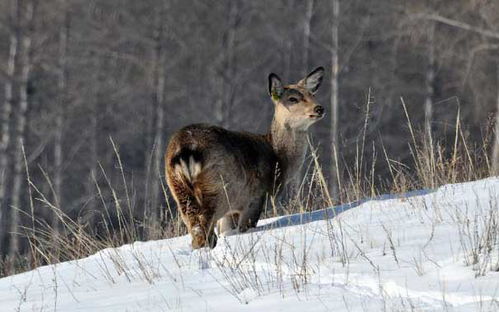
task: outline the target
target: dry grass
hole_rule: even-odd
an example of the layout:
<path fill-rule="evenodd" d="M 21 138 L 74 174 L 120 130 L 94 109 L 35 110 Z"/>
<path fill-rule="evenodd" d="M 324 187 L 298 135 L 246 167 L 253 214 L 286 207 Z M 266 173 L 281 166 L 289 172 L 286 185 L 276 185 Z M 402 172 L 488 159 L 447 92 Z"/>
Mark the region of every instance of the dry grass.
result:
<path fill-rule="evenodd" d="M 365 125 L 358 143 L 357 155 L 353 167 L 344 166 L 345 175 L 338 173 L 340 189 L 338 194 L 331 194 L 315 149 L 311 148 L 310 157 L 305 165 L 306 173 L 302 181 L 296 187 L 291 198 L 283 204 L 275 198 L 269 198 L 269 208 L 263 213 L 263 217 L 271 217 L 285 214 L 309 212 L 339 203 L 351 202 L 385 193 L 401 193 L 416 189 L 435 188 L 444 184 L 474 180 L 490 176 L 491 168 L 487 153 L 489 138 L 485 138 L 481 145 L 475 146 L 468 142 L 461 125 L 459 110 L 456 115 L 454 139 L 452 146 L 445 146 L 435 139 L 420 135 L 413 125 L 402 100 L 410 136 L 409 150 L 413 160 L 405 164 L 390 158 L 383 145 L 381 151 L 377 151 L 373 145 L 370 162 L 366 160 L 366 130 L 369 119 L 369 106 L 367 110 Z M 14 259 L 5 259 L 0 266 L 0 275 L 8 275 L 48 264 L 85 257 L 105 248 L 119 246 L 139 240 L 152 240 L 182 235 L 186 233 L 176 209 L 168 205 L 161 222 L 150 216 L 145 216 L 140 221 L 134 218 L 131 197 L 133 191 L 129 185 L 116 143 L 110 141 L 116 155 L 121 185 L 113 185 L 101 165 L 99 167 L 111 200 L 104 193 L 102 185 L 94 178 L 95 188 L 100 200 L 102 213 L 97 220 L 73 219 L 64 212 L 51 197 L 35 185 L 28 176 L 30 196 L 37 204 L 48 208 L 57 220 L 57 229 L 45 221 L 34 218 L 32 208 L 29 216 L 32 220 L 32 225 L 23 229 L 22 233 L 29 241 L 29 252 Z M 497 212 L 492 221 L 476 220 L 483 232 L 473 232 L 470 223 L 463 223 L 462 234 L 463 247 L 467 248 L 472 256 L 470 263 L 480 265 L 483 251 L 497 243 L 497 230 L 492 239 L 491 229 L 498 225 Z M 225 272 L 234 294 L 238 289 L 250 286 L 258 292 L 266 291 L 257 277 L 247 275 L 251 270 L 237 271 L 238 265 Z M 329 239 L 332 252 L 345 267 L 351 258 L 345 247 L 349 242 L 338 223 L 339 228 L 330 232 Z M 296 291 L 307 281 L 306 251 L 295 259 L 297 271 L 295 277 Z M 380 154 L 390 172 L 390 179 L 379 181 L 376 177 L 376 161 Z M 268 257 L 278 259 L 283 246 L 273 246 L 274 254 Z M 161 180 L 165 203 L 170 203 L 165 185 Z M 102 224 L 102 229 L 98 235 L 92 226 L 96 223 Z M 264 279 L 278 282 L 283 276 L 276 275 Z M 392 242 L 390 247 L 392 255 L 396 260 L 396 250 Z M 226 261 L 242 263 L 241 259 L 231 259 L 229 254 Z M 143 275 L 149 280 L 153 274 L 144 270 Z M 484 264 L 477 270 L 482 275 Z M 342 159 L 335 151 L 334 159 Z M 499 261 L 495 258 L 495 267 L 499 267 Z M 390 239 L 390 232 L 386 229 L 386 234 Z M 229 267 L 220 263 L 221 268 Z M 46 176 L 49 186 L 51 180 Z"/>

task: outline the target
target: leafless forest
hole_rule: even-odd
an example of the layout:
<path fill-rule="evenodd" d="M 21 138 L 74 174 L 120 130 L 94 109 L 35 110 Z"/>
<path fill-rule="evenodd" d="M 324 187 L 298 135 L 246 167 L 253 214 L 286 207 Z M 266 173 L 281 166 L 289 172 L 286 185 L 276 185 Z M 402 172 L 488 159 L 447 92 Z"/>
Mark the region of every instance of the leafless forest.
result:
<path fill-rule="evenodd" d="M 370 173 L 371 185 L 380 185 L 376 192 L 387 191 L 396 178 L 390 162 L 410 174 L 414 171 L 414 150 L 408 147 L 413 132 L 428 142 L 437 142 L 441 149 L 431 152 L 445 163 L 455 146 L 464 142 L 468 157 L 476 157 L 479 149 L 490 168 L 499 162 L 499 151 L 493 135 L 499 99 L 499 2 L 494 0 L 401 1 L 385 0 L 233 1 L 155 0 L 0 0 L 0 255 L 11 258 L 31 253 L 25 231 L 49 224 L 54 230 L 60 227 L 59 211 L 100 235 L 102 219 L 120 224 L 120 218 L 108 213 L 111 206 L 122 205 L 121 210 L 134 222 L 138 239 L 151 239 L 145 221 L 162 224 L 174 215 L 174 206 L 168 208 L 164 187 L 163 154 L 169 136 L 177 128 L 193 122 L 210 122 L 232 129 L 265 133 L 272 118 L 273 108 L 267 94 L 267 75 L 273 71 L 289 82 L 294 82 L 317 66 L 325 66 L 327 74 L 318 94 L 318 102 L 326 107 L 326 118 L 314 126 L 312 139 L 335 201 L 341 200 L 340 184 L 361 171 Z"/>

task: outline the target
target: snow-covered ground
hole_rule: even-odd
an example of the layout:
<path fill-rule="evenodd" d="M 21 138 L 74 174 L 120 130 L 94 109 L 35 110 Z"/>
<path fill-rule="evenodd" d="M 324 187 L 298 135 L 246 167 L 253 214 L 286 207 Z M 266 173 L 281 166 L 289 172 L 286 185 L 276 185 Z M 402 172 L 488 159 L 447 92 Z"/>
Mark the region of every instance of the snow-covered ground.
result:
<path fill-rule="evenodd" d="M 443 186 L 436 190 L 419 192 L 398 196 L 386 196 L 339 207 L 337 215 L 330 209 L 307 214 L 262 220 L 256 230 L 250 233 L 221 238 L 214 250 L 191 250 L 189 237 L 136 243 L 115 249 L 108 249 L 84 259 L 43 267 L 22 274 L 0 279 L 0 311 L 263 311 L 499 311 L 499 247 L 497 243 L 499 178 L 492 178 L 475 182 Z"/>

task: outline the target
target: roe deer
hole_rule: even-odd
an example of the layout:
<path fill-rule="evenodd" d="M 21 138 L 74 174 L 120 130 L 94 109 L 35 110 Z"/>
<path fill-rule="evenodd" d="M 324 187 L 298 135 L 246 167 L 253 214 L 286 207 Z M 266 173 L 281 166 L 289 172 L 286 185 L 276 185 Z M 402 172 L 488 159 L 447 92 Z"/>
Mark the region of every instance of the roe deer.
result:
<path fill-rule="evenodd" d="M 282 187 L 295 178 L 305 159 L 307 147 L 307 131 L 309 127 L 324 116 L 324 108 L 315 102 L 314 96 L 324 76 L 324 69 L 320 66 L 296 84 L 284 86 L 278 76 L 272 73 L 268 78 L 269 93 L 274 104 L 275 114 L 268 134 L 264 135 L 230 131 L 220 127 L 203 124 L 195 124 L 184 127 L 173 134 L 166 151 L 165 164 L 167 183 L 180 211 L 182 219 L 192 237 L 192 248 L 215 247 L 217 238 L 213 230 L 217 224 L 219 234 L 235 228 L 244 233 L 248 228 L 256 226 L 267 197 L 277 191 L 276 186 Z"/>

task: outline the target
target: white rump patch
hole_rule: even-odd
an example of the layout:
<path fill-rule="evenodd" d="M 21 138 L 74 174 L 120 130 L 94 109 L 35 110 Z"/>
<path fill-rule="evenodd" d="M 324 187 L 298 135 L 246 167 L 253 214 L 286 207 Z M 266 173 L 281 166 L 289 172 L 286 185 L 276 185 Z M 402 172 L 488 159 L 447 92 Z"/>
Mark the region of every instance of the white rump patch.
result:
<path fill-rule="evenodd" d="M 192 177 L 191 177 L 189 168 L 185 161 L 182 159 L 180 159 L 180 164 L 183 175 L 185 176 L 187 180 L 192 181 Z"/>
<path fill-rule="evenodd" d="M 201 163 L 195 161 L 194 157 L 190 155 L 189 160 L 189 170 L 192 178 L 195 178 L 201 171 Z"/>
<path fill-rule="evenodd" d="M 188 163 L 182 159 L 181 158 L 179 162 L 180 163 L 175 166 L 175 171 L 177 175 L 182 175 L 189 181 L 193 181 L 201 172 L 202 167 L 200 162 L 196 162 L 196 161 L 193 156 L 190 156 L 189 159 Z"/>

